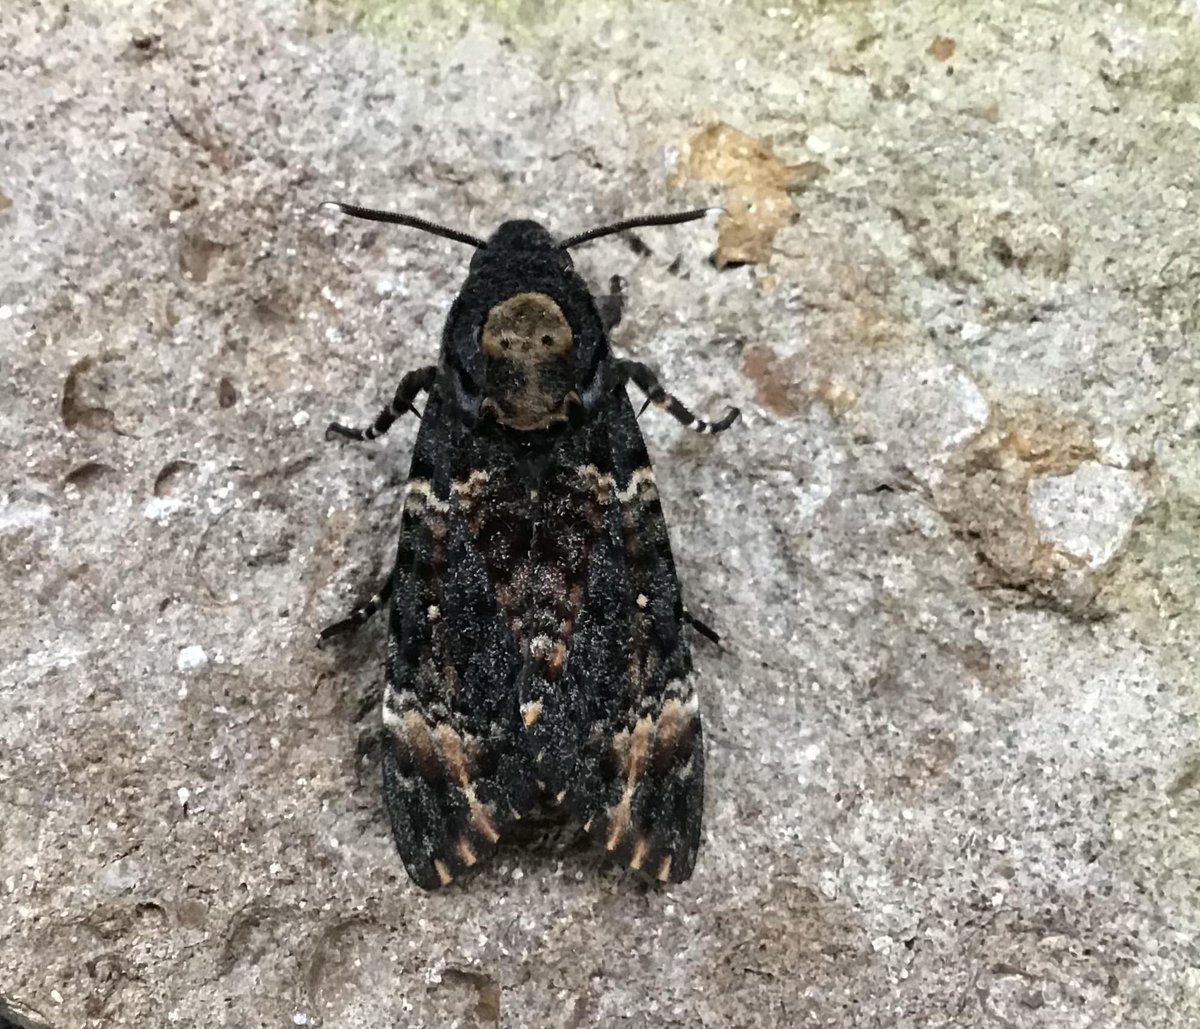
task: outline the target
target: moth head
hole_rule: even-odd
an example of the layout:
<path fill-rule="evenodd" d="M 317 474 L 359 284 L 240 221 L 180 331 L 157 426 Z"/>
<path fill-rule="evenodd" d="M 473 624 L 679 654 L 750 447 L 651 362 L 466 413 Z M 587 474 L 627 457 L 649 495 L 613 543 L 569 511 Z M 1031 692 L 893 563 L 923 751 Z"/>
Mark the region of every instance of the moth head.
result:
<path fill-rule="evenodd" d="M 489 256 L 498 254 L 513 255 L 518 253 L 531 254 L 556 255 L 564 268 L 571 266 L 570 257 L 546 228 L 539 223 L 531 220 L 519 219 L 503 222 L 487 240 L 485 246 L 477 250 L 472 263 L 487 261 Z"/>

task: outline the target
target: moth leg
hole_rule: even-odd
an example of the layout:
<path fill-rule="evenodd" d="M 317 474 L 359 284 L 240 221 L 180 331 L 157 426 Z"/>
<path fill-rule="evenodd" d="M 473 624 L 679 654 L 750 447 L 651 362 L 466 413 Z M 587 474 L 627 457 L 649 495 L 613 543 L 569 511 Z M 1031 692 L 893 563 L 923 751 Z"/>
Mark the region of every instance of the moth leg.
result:
<path fill-rule="evenodd" d="M 332 421 L 326 431 L 327 441 L 337 436 L 359 441 L 372 440 L 386 433 L 399 416 L 410 410 L 420 418 L 420 413 L 412 403 L 418 394 L 431 388 L 436 378 L 436 366 L 431 365 L 411 371 L 402 377 L 392 401 L 379 414 L 372 425 L 364 429 L 356 429 Z"/>
<path fill-rule="evenodd" d="M 625 281 L 619 276 L 615 275 L 610 278 L 609 294 L 597 298 L 597 306 L 603 326 L 606 332 L 610 332 L 620 323 L 625 307 Z"/>
<path fill-rule="evenodd" d="M 731 406 L 718 422 L 708 422 L 698 418 L 674 396 L 665 391 L 654 372 L 647 366 L 639 362 L 625 360 L 617 362 L 617 370 L 621 383 L 631 381 L 646 394 L 646 400 L 639 412 L 639 417 L 651 403 L 664 410 L 683 425 L 699 433 L 714 434 L 728 429 L 740 415 L 739 409 Z"/>
<path fill-rule="evenodd" d="M 355 631 L 386 604 L 392 593 L 394 582 L 394 573 L 391 573 L 379 591 L 364 603 L 354 608 L 347 617 L 322 629 L 318 635 L 317 646 L 321 647 L 331 638 Z"/>
<path fill-rule="evenodd" d="M 681 615 L 683 621 L 688 624 L 700 634 L 719 648 L 723 650 L 720 635 L 708 625 L 692 614 L 684 608 Z"/>

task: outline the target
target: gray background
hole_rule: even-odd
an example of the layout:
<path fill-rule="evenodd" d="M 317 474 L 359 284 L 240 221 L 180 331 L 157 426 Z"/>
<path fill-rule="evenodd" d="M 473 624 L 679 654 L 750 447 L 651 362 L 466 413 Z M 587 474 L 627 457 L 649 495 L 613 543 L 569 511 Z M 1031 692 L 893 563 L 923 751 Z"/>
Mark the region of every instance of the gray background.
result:
<path fill-rule="evenodd" d="M 1200 752 L 1196 745 L 1200 498 L 1200 9 L 1166 0 L 1075 4 L 902 2 L 587 4 L 117 2 L 4 0 L 0 34 L 0 994 L 48 1025 L 942 1025 L 1200 1025 Z M 380 683 L 382 624 L 323 654 L 311 638 L 376 583 L 390 556 L 415 422 L 402 421 L 382 446 L 324 444 L 326 420 L 364 421 L 406 370 L 429 361 L 469 253 L 452 242 L 315 213 L 328 196 L 407 209 L 484 235 L 507 215 L 534 215 L 564 234 L 630 213 L 724 202 L 730 222 L 643 231 L 648 256 L 613 238 L 578 252 L 590 280 L 629 279 L 630 309 L 614 340 L 704 413 L 738 402 L 745 420 L 722 438 L 696 438 L 655 412 L 644 418 L 689 602 L 726 637 L 729 652 L 696 647 L 710 765 L 705 844 L 694 879 L 652 891 L 575 849 L 511 849 L 467 886 L 428 896 L 409 885 L 389 837 L 374 765 L 357 757 L 359 697 Z"/>

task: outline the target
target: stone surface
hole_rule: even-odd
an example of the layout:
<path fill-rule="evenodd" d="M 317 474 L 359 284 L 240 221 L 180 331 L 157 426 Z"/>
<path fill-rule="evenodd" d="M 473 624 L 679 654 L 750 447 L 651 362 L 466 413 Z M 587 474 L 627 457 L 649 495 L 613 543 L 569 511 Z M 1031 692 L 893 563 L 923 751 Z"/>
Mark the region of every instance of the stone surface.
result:
<path fill-rule="evenodd" d="M 1200 540 L 1200 13 L 1193 4 L 719 3 L 370 2 L 7 0 L 0 8 L 0 891 L 0 1001 L 35 1025 L 73 1025 L 1200 1025 L 1200 749 L 1197 745 Z M 692 882 L 653 890 L 568 847 L 509 848 L 471 883 L 431 897 L 409 885 L 388 837 L 376 767 L 358 753 L 360 696 L 379 688 L 383 626 L 321 653 L 312 636 L 383 576 L 415 426 L 402 420 L 383 445 L 338 447 L 322 441 L 324 422 L 372 415 L 406 369 L 429 360 L 468 255 L 450 241 L 317 213 L 326 197 L 400 208 L 483 234 L 509 214 L 533 215 L 565 233 L 634 212 L 726 203 L 736 223 L 643 231 L 647 254 L 613 238 L 578 251 L 580 266 L 597 285 L 616 272 L 630 280 L 629 314 L 614 338 L 703 413 L 740 403 L 746 418 L 725 437 L 700 439 L 651 414 L 644 419 L 690 603 L 725 636 L 728 652 L 696 647 L 710 755 L 705 846 Z"/>
<path fill-rule="evenodd" d="M 1070 554 L 1084 559 L 1092 570 L 1101 568 L 1111 560 L 1128 537 L 1135 519 L 1147 502 L 1146 492 L 1138 475 L 1125 469 L 1113 468 L 1094 462 L 1085 462 L 1070 474 L 1041 477 L 1030 482 L 1030 508 L 1033 519 L 1044 539 Z"/>

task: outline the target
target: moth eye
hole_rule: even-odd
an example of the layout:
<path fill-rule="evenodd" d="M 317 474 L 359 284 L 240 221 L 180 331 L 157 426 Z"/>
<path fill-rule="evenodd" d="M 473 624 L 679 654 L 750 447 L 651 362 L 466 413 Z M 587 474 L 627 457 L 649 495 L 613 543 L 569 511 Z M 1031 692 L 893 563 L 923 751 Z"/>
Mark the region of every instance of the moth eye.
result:
<path fill-rule="evenodd" d="M 542 346 L 551 346 L 553 342 L 553 337 L 549 334 L 544 334 L 541 338 Z"/>
<path fill-rule="evenodd" d="M 509 350 L 511 346 L 511 340 L 507 337 L 500 337 L 500 345 L 503 350 Z"/>

